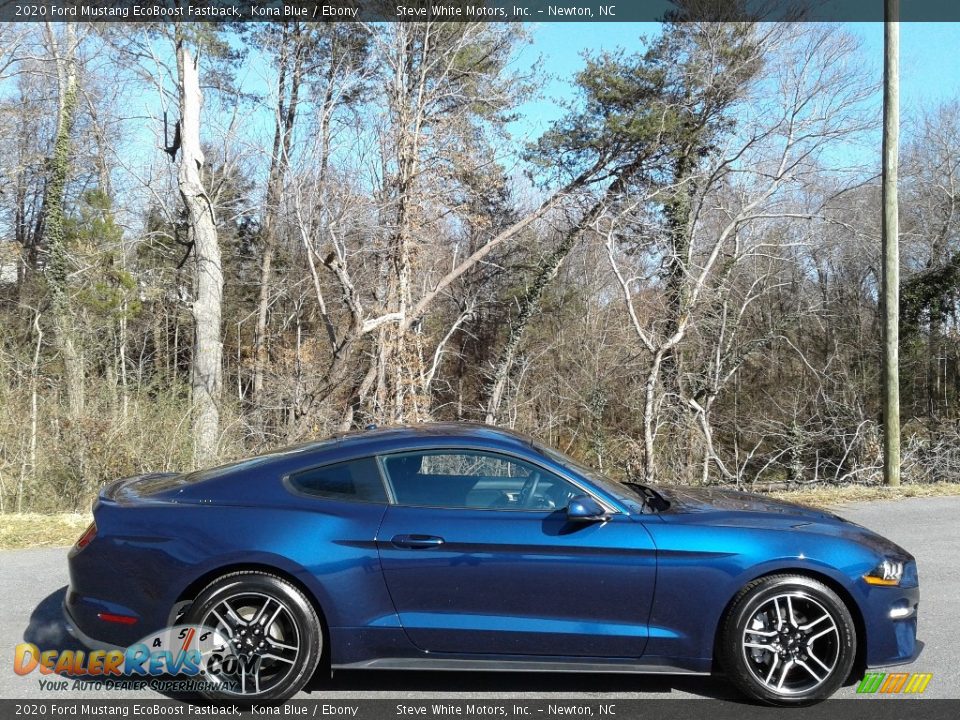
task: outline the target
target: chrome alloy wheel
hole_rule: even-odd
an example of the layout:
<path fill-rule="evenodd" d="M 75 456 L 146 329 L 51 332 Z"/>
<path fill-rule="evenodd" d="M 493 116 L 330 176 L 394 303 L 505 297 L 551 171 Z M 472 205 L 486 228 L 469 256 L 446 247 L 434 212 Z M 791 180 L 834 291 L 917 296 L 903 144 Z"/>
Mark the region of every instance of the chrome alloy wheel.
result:
<path fill-rule="evenodd" d="M 201 624 L 218 632 L 226 641 L 224 646 L 215 648 L 206 664 L 205 679 L 220 686 L 223 692 L 238 695 L 260 695 L 280 686 L 298 665 L 301 638 L 293 613 L 289 607 L 275 597 L 260 593 L 241 591 L 222 598 L 206 613 Z"/>
<path fill-rule="evenodd" d="M 833 673 L 839 661 L 841 652 L 840 638 L 835 618 L 820 602 L 804 592 L 790 592 L 772 597 L 757 607 L 743 632 L 742 649 L 745 662 L 751 673 L 773 692 L 780 694 L 798 694 L 810 692 L 825 682 Z"/>

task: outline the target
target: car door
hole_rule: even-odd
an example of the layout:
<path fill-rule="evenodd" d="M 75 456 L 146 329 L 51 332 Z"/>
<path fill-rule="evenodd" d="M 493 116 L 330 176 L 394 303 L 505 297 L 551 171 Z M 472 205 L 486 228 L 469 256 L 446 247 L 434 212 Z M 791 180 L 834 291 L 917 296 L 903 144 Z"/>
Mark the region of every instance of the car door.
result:
<path fill-rule="evenodd" d="M 376 539 L 384 576 L 402 624 L 412 643 L 429 652 L 637 658 L 643 653 L 648 634 L 647 624 L 654 587 L 656 563 L 653 541 L 642 524 L 619 512 L 604 522 L 568 522 L 565 510 L 569 497 L 585 494 L 581 487 L 533 462 L 483 450 L 433 450 L 382 456 L 381 463 L 395 502 L 388 507 Z"/>

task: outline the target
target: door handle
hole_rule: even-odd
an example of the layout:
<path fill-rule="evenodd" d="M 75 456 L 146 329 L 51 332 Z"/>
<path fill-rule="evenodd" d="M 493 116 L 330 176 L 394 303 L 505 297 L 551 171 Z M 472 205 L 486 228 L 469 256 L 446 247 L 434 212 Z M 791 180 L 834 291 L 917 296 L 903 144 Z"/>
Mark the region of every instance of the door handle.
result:
<path fill-rule="evenodd" d="M 444 539 L 437 536 L 414 534 L 403 534 L 392 537 L 392 544 L 398 547 L 413 549 L 423 549 L 440 546 L 444 543 Z"/>

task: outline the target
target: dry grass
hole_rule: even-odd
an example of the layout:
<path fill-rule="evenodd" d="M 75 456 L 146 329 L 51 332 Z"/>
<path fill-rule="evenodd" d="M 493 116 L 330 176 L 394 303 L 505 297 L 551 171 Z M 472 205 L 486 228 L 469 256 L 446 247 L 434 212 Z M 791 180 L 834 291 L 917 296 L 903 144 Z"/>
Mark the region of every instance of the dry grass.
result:
<path fill-rule="evenodd" d="M 0 550 L 18 549 L 38 547 L 64 547 L 72 545 L 91 521 L 90 515 L 73 513 L 46 514 L 32 513 L 0 513 Z M 912 484 L 894 488 L 878 486 L 861 486 L 823 487 L 797 490 L 769 492 L 770 497 L 822 508 L 854 502 L 920 497 L 960 495 L 960 484 L 937 483 L 933 484 Z"/>
<path fill-rule="evenodd" d="M 826 486 L 795 490 L 774 491 L 769 493 L 771 497 L 821 508 L 855 502 L 897 499 L 916 497 L 926 497 L 960 495 L 960 484 L 950 483 L 935 483 L 931 484 L 912 484 L 896 487 L 853 485 L 836 487 Z"/>
<path fill-rule="evenodd" d="M 72 545 L 91 521 L 89 514 L 67 513 L 49 514 L 29 513 L 5 513 L 0 516 L 0 550 L 42 547 L 63 547 Z"/>

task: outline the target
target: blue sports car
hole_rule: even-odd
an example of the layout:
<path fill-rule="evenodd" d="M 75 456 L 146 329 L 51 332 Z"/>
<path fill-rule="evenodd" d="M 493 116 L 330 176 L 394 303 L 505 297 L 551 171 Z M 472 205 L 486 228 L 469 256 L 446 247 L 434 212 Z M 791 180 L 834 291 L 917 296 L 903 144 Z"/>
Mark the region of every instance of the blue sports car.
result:
<path fill-rule="evenodd" d="M 94 521 L 70 552 L 70 587 L 64 604 L 68 626 L 87 645 L 126 647 L 148 634 L 179 624 L 215 630 L 221 661 L 205 666 L 210 697 L 252 700 L 289 697 L 302 688 L 319 668 L 460 669 L 666 673 L 724 673 L 744 694 L 771 704 L 804 704 L 825 698 L 866 668 L 910 662 L 923 646 L 915 639 L 919 591 L 916 562 L 909 553 L 881 536 L 829 513 L 732 491 L 617 484 L 531 438 L 492 427 L 463 424 L 433 424 L 356 432 L 189 474 L 151 474 L 118 481 L 104 489 L 94 507 Z"/>

